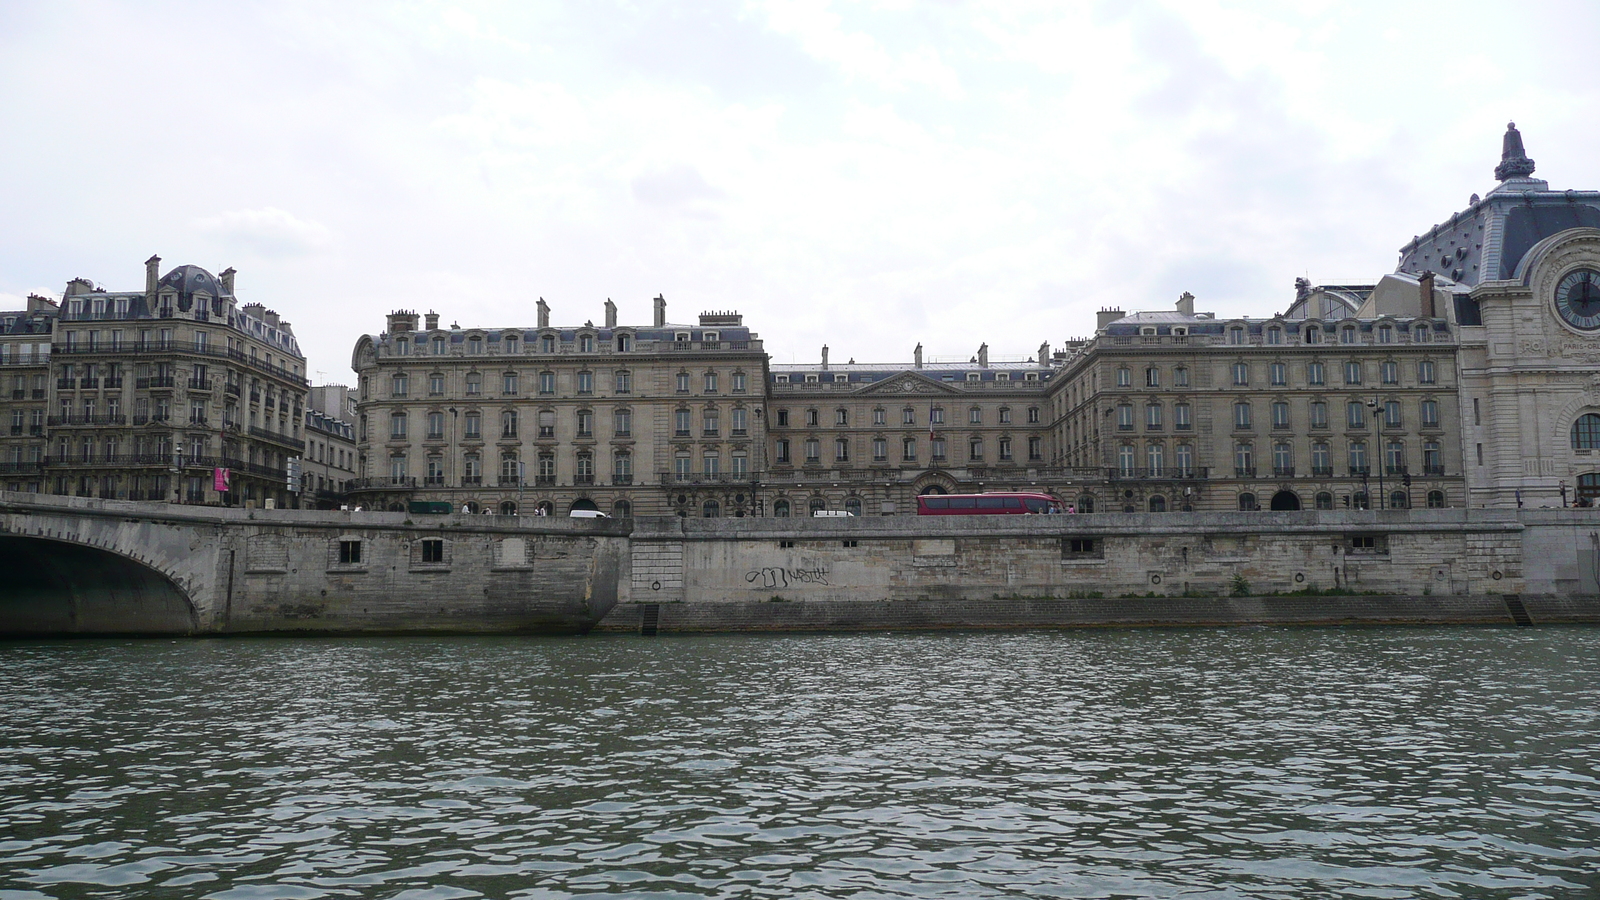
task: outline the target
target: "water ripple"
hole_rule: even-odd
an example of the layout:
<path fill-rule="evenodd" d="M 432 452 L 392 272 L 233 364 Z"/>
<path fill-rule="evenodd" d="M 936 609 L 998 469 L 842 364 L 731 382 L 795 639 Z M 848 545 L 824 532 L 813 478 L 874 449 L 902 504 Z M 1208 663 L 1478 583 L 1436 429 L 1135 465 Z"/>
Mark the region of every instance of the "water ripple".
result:
<path fill-rule="evenodd" d="M 1589 896 L 1600 884 L 1600 632 L 1584 629 L 1436 629 L 1071 630 L 1053 633 L 679 638 L 104 641 L 0 645 L 0 900 L 122 896 L 236 898 L 844 897 L 1527 898 Z"/>

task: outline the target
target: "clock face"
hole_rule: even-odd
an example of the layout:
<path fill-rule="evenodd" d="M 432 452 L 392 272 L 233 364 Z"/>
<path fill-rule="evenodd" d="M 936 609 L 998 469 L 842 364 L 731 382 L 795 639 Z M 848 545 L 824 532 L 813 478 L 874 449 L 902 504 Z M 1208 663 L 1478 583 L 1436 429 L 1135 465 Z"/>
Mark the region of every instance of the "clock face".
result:
<path fill-rule="evenodd" d="M 1557 312 L 1565 322 L 1575 328 L 1586 331 L 1600 331 L 1600 272 L 1585 267 L 1570 272 L 1561 279 L 1555 291 L 1554 300 Z"/>

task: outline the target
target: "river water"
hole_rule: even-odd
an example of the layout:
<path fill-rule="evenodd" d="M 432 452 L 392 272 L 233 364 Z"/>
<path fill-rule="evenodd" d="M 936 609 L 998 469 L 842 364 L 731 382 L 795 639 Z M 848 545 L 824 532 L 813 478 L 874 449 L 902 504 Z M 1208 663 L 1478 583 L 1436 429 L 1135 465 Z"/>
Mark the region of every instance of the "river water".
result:
<path fill-rule="evenodd" d="M 1600 874 L 1600 628 L 1232 628 L 877 635 L 661 637 L 151 640 L 0 643 L 0 896 L 273 898 L 676 897 L 1534 898 L 1595 896 Z"/>

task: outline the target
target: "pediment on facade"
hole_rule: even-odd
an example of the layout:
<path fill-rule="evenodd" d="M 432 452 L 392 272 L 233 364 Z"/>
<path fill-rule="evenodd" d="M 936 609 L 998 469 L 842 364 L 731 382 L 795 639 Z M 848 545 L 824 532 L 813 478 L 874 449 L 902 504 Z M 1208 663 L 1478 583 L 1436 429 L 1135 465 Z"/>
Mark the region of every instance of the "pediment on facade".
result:
<path fill-rule="evenodd" d="M 937 381 L 919 373 L 905 372 L 873 383 L 859 392 L 863 395 L 874 394 L 918 394 L 955 395 L 961 393 L 957 388 L 949 384 Z"/>

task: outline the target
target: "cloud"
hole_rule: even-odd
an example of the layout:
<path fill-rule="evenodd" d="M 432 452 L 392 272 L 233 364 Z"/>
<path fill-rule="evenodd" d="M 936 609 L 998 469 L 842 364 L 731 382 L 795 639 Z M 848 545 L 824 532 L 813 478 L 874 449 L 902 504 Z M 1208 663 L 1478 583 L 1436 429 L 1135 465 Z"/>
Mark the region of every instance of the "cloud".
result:
<path fill-rule="evenodd" d="M 334 241 L 333 231 L 318 222 L 299 219 L 287 211 L 273 207 L 234 210 L 194 220 L 193 225 L 197 230 L 215 237 L 232 246 L 244 246 L 265 257 L 287 257 L 307 255 L 327 249 Z"/>
<path fill-rule="evenodd" d="M 725 194 L 708 183 L 699 170 L 690 165 L 681 164 L 641 174 L 632 180 L 633 196 L 641 202 L 660 207 L 679 208 L 721 199 Z"/>

